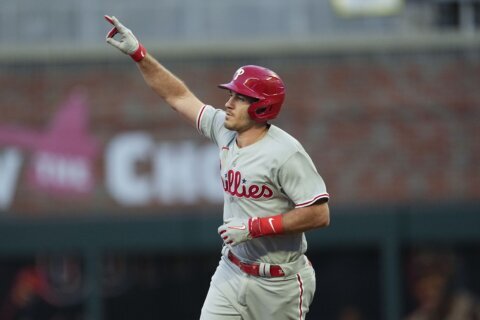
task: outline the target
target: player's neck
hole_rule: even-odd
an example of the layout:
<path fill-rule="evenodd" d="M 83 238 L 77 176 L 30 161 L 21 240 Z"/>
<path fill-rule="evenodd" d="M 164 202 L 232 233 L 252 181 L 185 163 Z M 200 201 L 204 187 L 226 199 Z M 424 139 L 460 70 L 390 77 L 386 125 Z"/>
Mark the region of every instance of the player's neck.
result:
<path fill-rule="evenodd" d="M 266 134 L 268 131 L 269 127 L 268 123 L 267 125 L 261 124 L 263 125 L 254 126 L 242 132 L 238 132 L 237 135 L 236 142 L 238 147 L 241 148 L 251 145 L 262 139 Z"/>

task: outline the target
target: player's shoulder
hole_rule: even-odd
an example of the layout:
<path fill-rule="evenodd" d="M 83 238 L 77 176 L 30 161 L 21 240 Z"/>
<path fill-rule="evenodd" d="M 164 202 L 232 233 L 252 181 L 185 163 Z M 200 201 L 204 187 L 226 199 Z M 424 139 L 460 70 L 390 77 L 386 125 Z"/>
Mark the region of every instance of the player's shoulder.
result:
<path fill-rule="evenodd" d="M 209 138 L 218 146 L 221 147 L 225 146 L 231 140 L 235 133 L 235 132 L 229 130 L 224 127 L 224 123 L 226 115 L 225 111 L 221 109 L 214 108 L 213 106 L 207 105 L 201 109 L 197 118 L 197 129 L 200 133 Z"/>
<path fill-rule="evenodd" d="M 226 112 L 222 109 L 216 108 L 210 105 L 205 105 L 201 110 L 198 117 L 201 118 L 206 117 L 223 121 L 226 116 Z"/>
<path fill-rule="evenodd" d="M 279 152 L 288 155 L 301 151 L 304 152 L 304 148 L 298 140 L 290 134 L 284 130 L 274 125 L 270 125 L 269 132 L 269 136 L 271 139 L 271 143 L 275 144 L 275 149 Z"/>

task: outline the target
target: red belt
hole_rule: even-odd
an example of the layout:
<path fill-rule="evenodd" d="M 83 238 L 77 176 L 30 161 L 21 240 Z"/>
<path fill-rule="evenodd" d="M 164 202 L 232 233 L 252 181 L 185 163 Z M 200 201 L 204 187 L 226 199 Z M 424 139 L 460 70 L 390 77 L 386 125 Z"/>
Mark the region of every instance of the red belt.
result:
<path fill-rule="evenodd" d="M 238 258 L 229 250 L 228 255 L 229 260 L 240 268 L 244 272 L 251 275 L 258 276 L 282 277 L 285 275 L 282 269 L 279 265 L 269 265 L 269 276 L 267 271 L 261 268 L 267 268 L 268 264 L 252 263 L 247 263 L 243 262 Z"/>

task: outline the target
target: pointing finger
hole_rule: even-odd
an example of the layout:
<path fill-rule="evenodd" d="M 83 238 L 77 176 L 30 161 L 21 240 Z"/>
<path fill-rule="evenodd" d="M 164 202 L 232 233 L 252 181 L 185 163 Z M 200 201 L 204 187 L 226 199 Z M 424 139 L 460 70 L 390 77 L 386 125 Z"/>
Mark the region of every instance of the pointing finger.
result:
<path fill-rule="evenodd" d="M 111 38 L 115 36 L 118 32 L 118 29 L 115 27 L 108 32 L 107 37 L 107 38 Z M 109 15 L 104 15 L 104 17 L 110 24 L 114 25 L 114 21 L 113 21 L 112 17 L 108 16 Z"/>
<path fill-rule="evenodd" d="M 126 27 L 121 24 L 118 19 L 114 16 L 112 16 L 104 15 L 104 18 L 111 24 L 115 27 L 115 28 L 111 30 L 109 34 L 113 32 L 114 29 L 117 29 L 117 32 L 123 33 L 126 29 Z"/>
<path fill-rule="evenodd" d="M 118 19 L 114 16 L 111 17 L 111 18 L 113 25 L 119 30 L 117 31 L 123 34 L 127 29 L 124 25 L 120 23 Z"/>
<path fill-rule="evenodd" d="M 110 24 L 114 25 L 113 19 L 109 16 L 108 15 L 104 15 L 104 17 Z"/>

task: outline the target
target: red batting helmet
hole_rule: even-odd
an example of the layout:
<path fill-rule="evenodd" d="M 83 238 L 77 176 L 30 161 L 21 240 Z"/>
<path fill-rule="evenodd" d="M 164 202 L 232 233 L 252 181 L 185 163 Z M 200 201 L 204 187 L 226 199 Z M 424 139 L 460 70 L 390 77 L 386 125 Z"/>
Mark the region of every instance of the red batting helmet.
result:
<path fill-rule="evenodd" d="M 239 68 L 235 73 L 232 79 L 229 83 L 219 85 L 220 88 L 227 89 L 239 94 L 259 100 L 254 102 L 249 107 L 248 112 L 251 118 L 258 122 L 264 122 L 275 118 L 279 113 L 285 97 L 285 87 L 283 82 L 277 74 L 271 70 L 260 66 L 248 65 Z"/>

